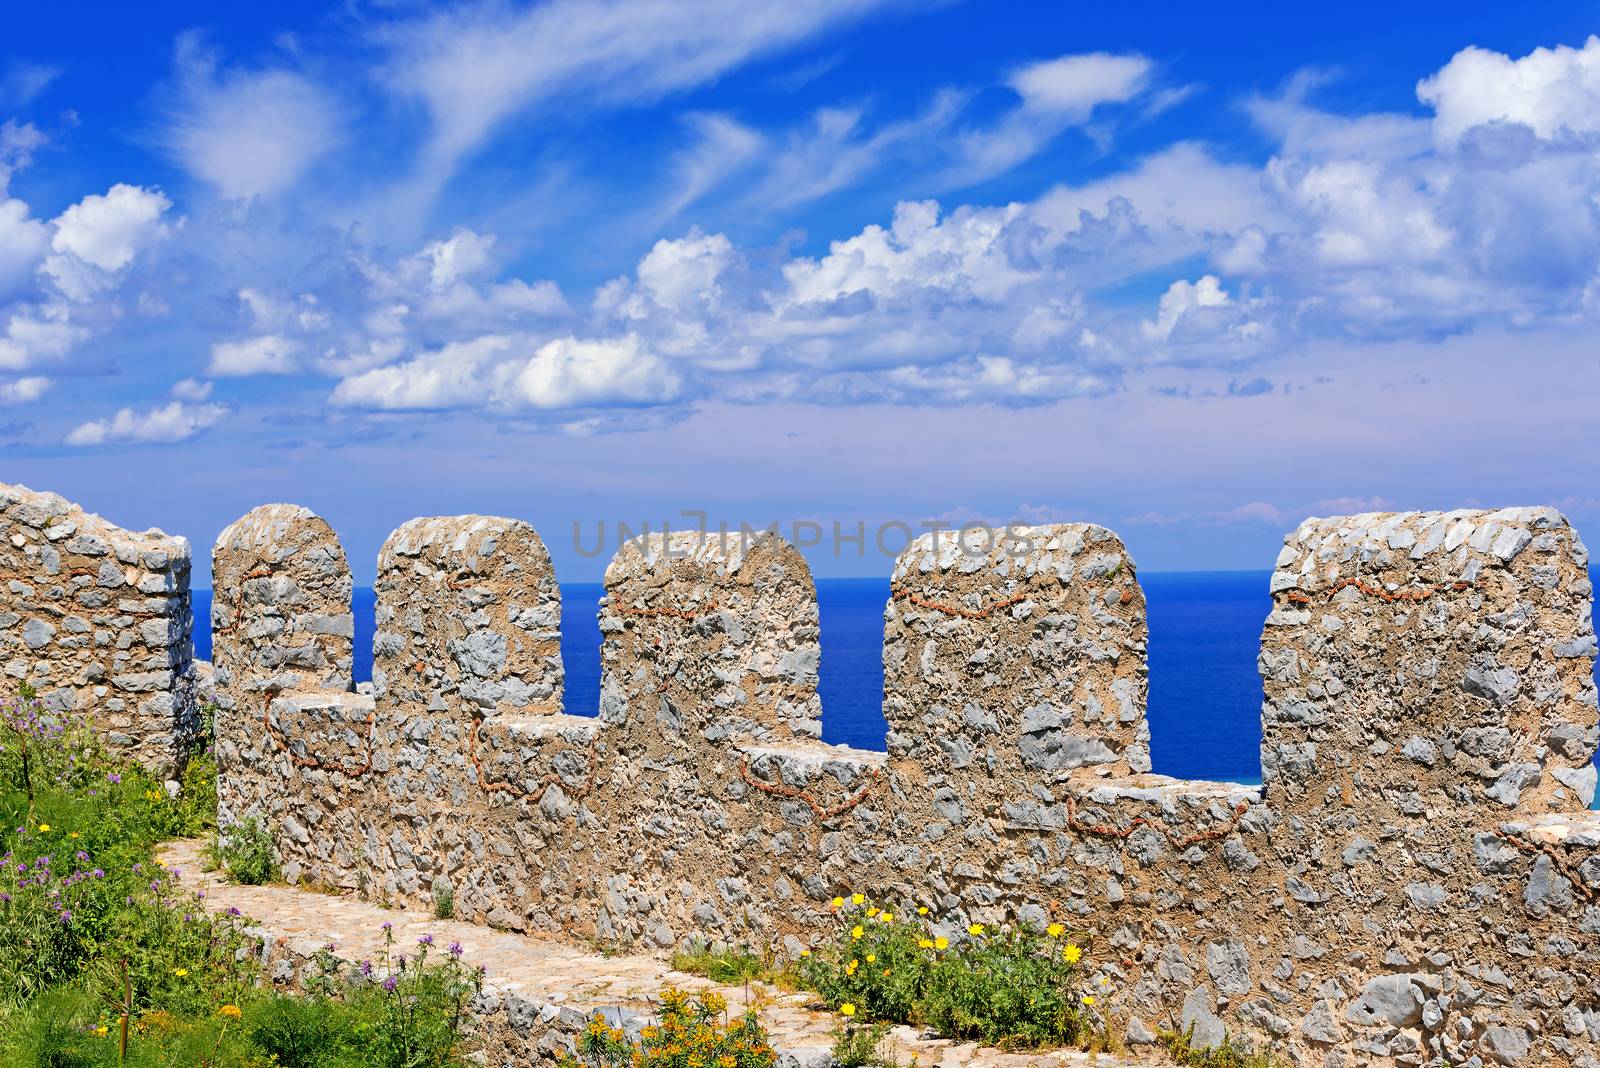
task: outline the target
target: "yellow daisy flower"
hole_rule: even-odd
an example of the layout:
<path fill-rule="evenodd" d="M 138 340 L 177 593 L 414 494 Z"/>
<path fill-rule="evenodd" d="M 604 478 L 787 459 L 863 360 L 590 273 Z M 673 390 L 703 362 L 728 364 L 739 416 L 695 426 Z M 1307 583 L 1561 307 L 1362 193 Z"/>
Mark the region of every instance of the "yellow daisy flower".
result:
<path fill-rule="evenodd" d="M 973 923 L 968 928 L 969 935 L 978 936 L 983 934 L 985 929 L 983 924 Z"/>
<path fill-rule="evenodd" d="M 853 1017 L 856 1013 L 856 1006 L 852 1003 L 846 1002 L 840 1006 L 840 1012 L 847 1017 Z"/>
<path fill-rule="evenodd" d="M 1070 944 L 1063 948 L 1063 957 L 1069 963 L 1077 963 L 1081 958 L 1083 950 L 1075 944 Z"/>
<path fill-rule="evenodd" d="M 851 903 L 858 906 L 865 902 L 864 894 L 858 892 L 851 895 Z"/>
<path fill-rule="evenodd" d="M 1062 924 L 1058 923 L 1051 923 L 1047 929 L 1047 934 L 1051 937 L 1060 937 L 1064 932 L 1064 928 Z"/>

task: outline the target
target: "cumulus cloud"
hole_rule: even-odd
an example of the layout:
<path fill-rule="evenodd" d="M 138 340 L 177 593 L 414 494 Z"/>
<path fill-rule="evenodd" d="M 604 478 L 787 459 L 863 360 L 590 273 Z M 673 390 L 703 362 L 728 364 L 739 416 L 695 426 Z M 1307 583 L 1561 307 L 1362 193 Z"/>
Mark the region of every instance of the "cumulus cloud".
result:
<path fill-rule="evenodd" d="M 588 341 L 567 338 L 557 339 L 542 346 L 510 382 L 510 396 L 535 408 L 549 409 L 622 404 L 659 404 L 676 399 L 683 389 L 680 377 L 658 357 L 642 349 L 636 336 Z"/>
<path fill-rule="evenodd" d="M 19 370 L 64 359 L 78 345 L 120 318 L 119 288 L 134 260 L 161 241 L 167 232 L 161 218 L 171 204 L 160 192 L 119 183 L 103 195 L 88 195 L 47 224 L 33 217 L 27 204 L 0 191 L 0 370 Z"/>
<path fill-rule="evenodd" d="M 199 38 L 191 34 L 180 38 L 177 56 L 178 90 L 162 140 L 187 171 L 214 186 L 222 196 L 232 198 L 273 195 L 292 187 L 338 140 L 336 108 L 323 90 L 303 74 L 284 69 L 221 71 L 216 57 L 206 50 Z"/>
<path fill-rule="evenodd" d="M 602 407 L 659 404 L 676 399 L 684 387 L 680 376 L 660 357 L 643 349 L 635 336 L 585 341 L 566 336 L 540 344 L 529 354 L 534 341 L 527 337 L 491 336 L 451 345 L 393 366 L 374 369 L 342 380 L 332 393 L 335 405 L 382 410 L 421 410 L 490 405 L 503 410 Z"/>
<path fill-rule="evenodd" d="M 122 408 L 111 418 L 82 423 L 67 434 L 64 443 L 73 446 L 93 446 L 112 443 L 174 443 L 187 440 L 222 421 L 231 411 L 227 406 L 218 404 L 188 405 L 174 399 L 171 403 L 140 412 L 130 408 Z"/>
<path fill-rule="evenodd" d="M 1563 135 L 1582 136 L 1600 135 L 1600 37 L 1590 36 L 1581 48 L 1565 46 L 1538 49 L 1519 59 L 1478 47 L 1467 47 L 1456 54 L 1441 70 L 1417 84 L 1418 99 L 1434 109 L 1434 132 L 1443 143 L 1455 145 L 1469 129 L 1492 123 L 1516 123 L 1528 128 L 1539 138 L 1551 140 Z"/>
<path fill-rule="evenodd" d="M 90 195 L 68 208 L 55 219 L 51 246 L 57 253 L 69 253 L 78 260 L 106 272 L 115 272 L 127 267 L 138 253 L 163 237 L 166 232 L 160 218 L 171 206 L 171 202 L 160 192 L 118 182 L 105 195 Z"/>
<path fill-rule="evenodd" d="M 171 395 L 180 400 L 197 402 L 206 400 L 212 394 L 214 384 L 191 377 L 180 380 L 173 385 L 170 391 Z"/>
<path fill-rule="evenodd" d="M 39 376 L 24 376 L 8 382 L 0 381 L 0 405 L 13 405 L 26 404 L 40 399 L 53 383 L 50 378 Z"/>
<path fill-rule="evenodd" d="M 297 373 L 301 369 L 297 357 L 301 347 L 296 341 L 276 335 L 264 335 L 237 341 L 212 344 L 207 373 L 217 377 L 232 377 L 269 374 L 282 375 Z"/>

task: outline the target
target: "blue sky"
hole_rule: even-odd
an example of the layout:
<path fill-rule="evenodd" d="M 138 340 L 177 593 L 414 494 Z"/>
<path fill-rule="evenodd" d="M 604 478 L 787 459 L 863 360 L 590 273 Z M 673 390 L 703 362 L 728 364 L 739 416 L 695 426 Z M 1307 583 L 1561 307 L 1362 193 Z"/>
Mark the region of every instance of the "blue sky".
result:
<path fill-rule="evenodd" d="M 1550 502 L 1600 530 L 1600 354 L 1600 5 L 1198 5 L 613 0 L 522 5 L 111 5 L 69 18 L 41 7 L 8 13 L 0 73 L 0 479 L 59 491 L 127 526 L 160 525 L 207 547 L 219 528 L 257 502 L 297 500 L 331 519 L 363 578 L 386 532 L 413 515 L 484 511 L 530 518 L 542 529 L 564 579 L 593 579 L 603 564 L 573 549 L 572 523 L 658 523 L 690 508 L 731 524 L 1098 520 L 1120 531 L 1144 568 L 1265 568 L 1300 517 L 1356 510 Z M 889 562 L 851 548 L 812 552 L 817 574 L 883 574 Z"/>

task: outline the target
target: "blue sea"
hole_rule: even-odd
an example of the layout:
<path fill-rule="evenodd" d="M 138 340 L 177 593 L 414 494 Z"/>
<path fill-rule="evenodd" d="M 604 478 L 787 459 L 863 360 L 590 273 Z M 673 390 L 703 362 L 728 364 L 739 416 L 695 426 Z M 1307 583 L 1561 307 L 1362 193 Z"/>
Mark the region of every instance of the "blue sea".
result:
<path fill-rule="evenodd" d="M 1270 606 L 1267 572 L 1155 572 L 1138 576 L 1146 594 L 1149 623 L 1150 691 L 1148 709 L 1154 771 L 1178 777 L 1252 783 L 1260 781 L 1259 754 L 1261 687 L 1255 661 L 1262 625 Z M 882 713 L 881 619 L 889 591 L 888 579 L 817 579 L 822 649 L 819 689 L 824 711 L 824 740 L 866 749 L 884 749 L 886 726 Z M 600 635 L 595 607 L 604 587 L 598 584 L 564 584 L 562 650 L 566 674 L 566 712 L 583 715 L 598 713 Z M 370 589 L 357 589 L 354 596 L 356 681 L 370 680 L 374 595 Z M 210 658 L 210 629 L 199 626 L 195 639 L 197 657 Z M 209 619 L 210 591 L 194 591 L 196 618 Z"/>

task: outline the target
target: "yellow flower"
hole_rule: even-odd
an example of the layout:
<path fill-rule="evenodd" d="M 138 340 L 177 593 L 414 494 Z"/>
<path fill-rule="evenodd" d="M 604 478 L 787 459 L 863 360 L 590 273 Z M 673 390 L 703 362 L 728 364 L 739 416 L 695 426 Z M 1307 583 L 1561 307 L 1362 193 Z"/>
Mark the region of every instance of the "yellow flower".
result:
<path fill-rule="evenodd" d="M 919 906 L 916 913 L 920 916 L 925 916 L 929 913 L 929 909 L 925 906 Z"/>
<path fill-rule="evenodd" d="M 95 1028 L 95 1034 L 99 1036 L 105 1036 L 108 1032 L 108 1027 L 102 1024 Z"/>
<path fill-rule="evenodd" d="M 79 833 L 75 831 L 69 833 L 69 839 L 79 839 Z"/>
<path fill-rule="evenodd" d="M 1068 944 L 1063 950 L 1063 957 L 1069 963 L 1077 963 L 1081 958 L 1083 950 L 1075 944 Z"/>
<path fill-rule="evenodd" d="M 230 1003 L 222 1005 L 218 1010 L 218 1014 L 227 1017 L 237 1019 L 242 1015 L 241 1009 L 236 1005 Z"/>
<path fill-rule="evenodd" d="M 39 832 L 46 833 L 50 831 L 50 825 L 46 823 L 41 823 L 38 827 Z"/>
<path fill-rule="evenodd" d="M 837 896 L 832 899 L 831 906 L 834 908 L 841 908 L 844 904 L 844 898 L 840 896 Z"/>
<path fill-rule="evenodd" d="M 893 917 L 892 913 L 885 911 L 880 914 L 879 919 L 883 922 L 893 922 Z"/>
<path fill-rule="evenodd" d="M 840 1012 L 847 1017 L 853 1017 L 856 1013 L 856 1006 L 852 1003 L 846 1002 L 840 1006 Z"/>
<path fill-rule="evenodd" d="M 1047 929 L 1047 934 L 1051 937 L 1060 937 L 1064 932 L 1064 928 L 1062 924 L 1058 923 L 1051 923 Z"/>
<path fill-rule="evenodd" d="M 802 948 L 799 955 L 803 958 L 810 956 L 811 952 L 808 948 Z"/>
<path fill-rule="evenodd" d="M 864 959 L 865 959 L 866 963 L 874 963 L 876 958 L 874 954 L 867 954 Z"/>
<path fill-rule="evenodd" d="M 983 935 L 985 927 L 982 924 L 974 923 L 968 926 L 968 934 L 975 936 Z"/>
<path fill-rule="evenodd" d="M 925 949 L 929 949 L 933 948 L 935 944 L 932 940 L 924 938 L 919 941 L 919 948 Z"/>
<path fill-rule="evenodd" d="M 1093 995 L 1085 995 L 1082 999 L 1083 1003 L 1088 1006 L 1094 1005 L 1096 1000 Z"/>
<path fill-rule="evenodd" d="M 866 914 L 868 918 L 872 918 L 878 915 L 879 911 L 878 907 L 872 907 L 867 910 Z"/>
<path fill-rule="evenodd" d="M 176 969 L 173 974 L 177 977 L 182 978 L 188 976 L 188 969 L 180 967 Z"/>
<path fill-rule="evenodd" d="M 865 898 L 863 894 L 858 892 L 851 895 L 851 903 L 858 906 L 864 903 Z"/>
<path fill-rule="evenodd" d="M 934 941 L 934 948 L 941 951 L 947 948 L 949 944 L 948 939 L 944 936 L 938 936 Z"/>
<path fill-rule="evenodd" d="M 858 924 L 850 932 L 852 939 L 860 939 L 864 933 L 864 928 Z"/>

